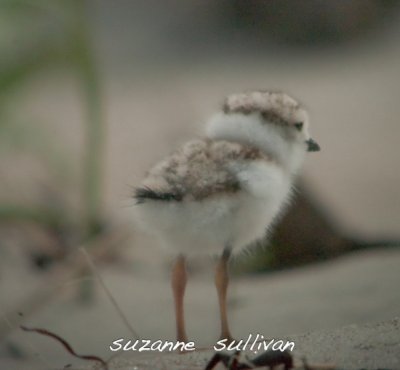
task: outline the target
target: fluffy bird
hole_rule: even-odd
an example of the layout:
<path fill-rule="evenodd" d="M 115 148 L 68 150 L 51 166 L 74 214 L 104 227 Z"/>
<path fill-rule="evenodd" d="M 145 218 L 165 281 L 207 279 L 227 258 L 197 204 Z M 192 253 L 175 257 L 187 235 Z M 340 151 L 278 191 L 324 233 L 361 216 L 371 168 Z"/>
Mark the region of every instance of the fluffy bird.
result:
<path fill-rule="evenodd" d="M 184 256 L 200 253 L 220 253 L 220 258 L 216 266 L 215 281 L 220 309 L 221 339 L 232 340 L 227 318 L 226 299 L 229 279 L 227 266 L 232 250 L 238 250 L 263 237 L 289 198 L 295 176 L 298 172 L 307 152 L 319 151 L 320 147 L 309 135 L 309 118 L 307 112 L 301 104 L 285 93 L 272 91 L 251 91 L 231 95 L 226 98 L 221 108 L 207 123 L 205 137 L 190 141 L 150 169 L 140 187 L 136 188 L 134 196 L 137 204 L 136 212 L 138 221 L 144 229 L 157 235 L 164 246 L 176 253 L 177 257 L 173 267 L 171 279 L 175 308 L 177 340 L 187 342 L 184 318 L 183 300 L 187 279 Z"/>

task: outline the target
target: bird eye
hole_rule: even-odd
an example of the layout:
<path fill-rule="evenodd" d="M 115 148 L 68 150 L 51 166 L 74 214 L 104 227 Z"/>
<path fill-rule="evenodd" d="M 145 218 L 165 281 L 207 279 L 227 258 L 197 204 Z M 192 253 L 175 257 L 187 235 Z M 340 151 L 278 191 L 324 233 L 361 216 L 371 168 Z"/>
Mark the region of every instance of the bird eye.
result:
<path fill-rule="evenodd" d="M 295 128 L 299 131 L 301 131 L 303 127 L 303 122 L 299 122 L 294 124 Z"/>

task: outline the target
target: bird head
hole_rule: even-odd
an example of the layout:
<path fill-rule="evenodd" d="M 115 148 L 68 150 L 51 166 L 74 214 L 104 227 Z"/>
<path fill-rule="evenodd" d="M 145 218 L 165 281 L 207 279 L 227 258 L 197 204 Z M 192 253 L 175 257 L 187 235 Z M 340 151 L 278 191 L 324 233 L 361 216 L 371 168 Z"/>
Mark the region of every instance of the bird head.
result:
<path fill-rule="evenodd" d="M 309 117 L 307 112 L 301 104 L 285 93 L 274 91 L 250 91 L 230 95 L 225 99 L 221 110 L 208 122 L 207 134 L 210 138 L 224 140 L 232 140 L 255 146 L 261 149 L 289 167 L 289 169 L 295 171 L 300 164 L 305 152 L 313 152 L 321 150 L 319 146 L 311 137 L 309 131 Z"/>

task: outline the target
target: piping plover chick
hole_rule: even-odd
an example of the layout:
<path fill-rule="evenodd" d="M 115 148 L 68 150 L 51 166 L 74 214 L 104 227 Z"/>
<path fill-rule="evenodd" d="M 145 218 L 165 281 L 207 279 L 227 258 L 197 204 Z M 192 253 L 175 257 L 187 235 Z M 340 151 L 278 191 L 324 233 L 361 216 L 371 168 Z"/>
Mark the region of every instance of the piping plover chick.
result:
<path fill-rule="evenodd" d="M 227 96 L 220 110 L 207 121 L 205 137 L 190 141 L 152 168 L 135 192 L 137 220 L 143 228 L 159 237 L 162 244 L 177 254 L 172 273 L 172 288 L 174 296 L 177 337 L 178 341 L 187 341 L 184 320 L 183 299 L 187 279 L 184 256 L 199 253 L 221 253 L 216 267 L 215 282 L 219 300 L 221 327 L 221 338 L 232 340 L 226 312 L 226 299 L 228 284 L 227 262 L 232 251 L 245 247 L 255 240 L 262 238 L 289 198 L 294 178 L 300 168 L 307 151 L 319 151 L 319 146 L 309 135 L 309 119 L 306 110 L 295 100 L 283 92 L 263 91 L 253 91 Z"/>

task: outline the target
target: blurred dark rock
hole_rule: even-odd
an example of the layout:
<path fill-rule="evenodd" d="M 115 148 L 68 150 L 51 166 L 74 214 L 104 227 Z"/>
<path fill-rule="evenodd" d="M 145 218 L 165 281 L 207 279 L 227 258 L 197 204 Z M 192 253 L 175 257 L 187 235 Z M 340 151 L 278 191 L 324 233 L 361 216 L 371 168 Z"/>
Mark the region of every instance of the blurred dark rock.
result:
<path fill-rule="evenodd" d="M 290 207 L 276 226 L 273 231 L 271 241 L 271 245 L 273 258 L 271 267 L 277 268 L 293 266 L 320 260 L 324 260 L 339 255 L 344 252 L 353 249 L 354 242 L 348 238 L 344 237 L 336 226 L 334 221 L 323 207 L 310 193 L 304 185 L 300 185 L 297 190 Z"/>

